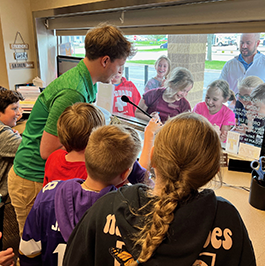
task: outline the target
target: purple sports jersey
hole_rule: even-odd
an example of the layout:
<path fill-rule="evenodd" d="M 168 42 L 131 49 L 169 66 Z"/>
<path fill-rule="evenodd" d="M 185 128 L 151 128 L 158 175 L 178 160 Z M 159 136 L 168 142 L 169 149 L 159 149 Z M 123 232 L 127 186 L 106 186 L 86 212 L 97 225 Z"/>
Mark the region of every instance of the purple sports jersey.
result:
<path fill-rule="evenodd" d="M 47 265 L 52 266 L 61 266 L 67 241 L 72 231 L 83 215 L 98 199 L 110 191 L 116 190 L 116 187 L 111 185 L 103 189 L 98 193 L 93 191 L 84 190 L 80 185 L 85 181 L 82 179 L 72 179 L 65 181 L 53 181 L 49 183 L 40 191 L 28 216 L 25 224 L 23 233 L 19 248 L 20 266 L 27 266 Z M 128 179 L 131 183 L 143 182 L 146 170 L 140 166 L 138 162 L 135 162 L 131 173 Z"/>

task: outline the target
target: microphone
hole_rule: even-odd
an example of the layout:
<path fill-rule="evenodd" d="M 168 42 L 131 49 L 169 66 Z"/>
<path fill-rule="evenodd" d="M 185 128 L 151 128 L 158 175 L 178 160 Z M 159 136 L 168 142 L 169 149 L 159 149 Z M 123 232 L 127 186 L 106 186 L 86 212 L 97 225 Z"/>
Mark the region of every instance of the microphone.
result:
<path fill-rule="evenodd" d="M 125 95 L 124 94 L 121 98 L 121 99 L 123 102 L 127 102 L 131 104 L 137 108 L 146 115 L 150 118 L 152 118 L 152 116 L 138 106 L 129 100 L 129 98 Z"/>

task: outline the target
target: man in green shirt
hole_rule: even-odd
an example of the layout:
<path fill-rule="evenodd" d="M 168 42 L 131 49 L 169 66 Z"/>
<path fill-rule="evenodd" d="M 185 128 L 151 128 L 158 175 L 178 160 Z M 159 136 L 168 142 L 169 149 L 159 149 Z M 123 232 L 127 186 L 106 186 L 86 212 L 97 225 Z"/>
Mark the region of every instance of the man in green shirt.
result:
<path fill-rule="evenodd" d="M 63 74 L 47 86 L 38 98 L 28 119 L 21 143 L 16 154 L 13 168 L 10 170 L 8 178 L 8 188 L 12 205 L 14 206 L 19 226 L 20 235 L 22 235 L 24 223 L 38 193 L 42 187 L 45 163 L 49 155 L 54 151 L 62 147 L 57 135 L 57 120 L 65 108 L 77 102 L 86 102 L 90 103 L 95 101 L 97 91 L 96 82 L 109 83 L 113 76 L 115 76 L 125 63 L 127 57 L 133 54 L 133 49 L 130 42 L 125 38 L 117 27 L 111 25 L 103 24 L 88 31 L 85 40 L 85 44 L 86 56 L 77 66 Z"/>

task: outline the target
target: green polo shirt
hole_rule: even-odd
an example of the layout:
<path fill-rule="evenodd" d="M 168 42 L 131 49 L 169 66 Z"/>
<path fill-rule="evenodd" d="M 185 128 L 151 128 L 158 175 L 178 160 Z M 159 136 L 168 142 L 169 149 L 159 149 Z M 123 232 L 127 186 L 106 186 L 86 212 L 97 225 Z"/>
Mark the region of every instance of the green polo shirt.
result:
<path fill-rule="evenodd" d="M 69 70 L 49 84 L 39 96 L 32 110 L 23 133 L 22 141 L 15 156 L 14 165 L 14 172 L 21 177 L 32 181 L 43 182 L 45 163 L 46 161 L 41 158 L 40 153 L 40 143 L 43 131 L 45 131 L 53 135 L 57 136 L 57 120 L 65 108 L 77 102 L 86 102 L 90 103 L 95 101 L 97 90 L 96 83 L 94 86 L 89 72 L 82 59 L 77 66 Z"/>

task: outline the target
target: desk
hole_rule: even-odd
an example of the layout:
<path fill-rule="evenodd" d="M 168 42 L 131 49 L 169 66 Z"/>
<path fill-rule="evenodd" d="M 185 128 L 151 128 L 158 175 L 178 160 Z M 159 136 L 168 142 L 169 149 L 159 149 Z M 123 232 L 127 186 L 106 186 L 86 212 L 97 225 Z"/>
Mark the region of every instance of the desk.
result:
<path fill-rule="evenodd" d="M 265 265 L 265 211 L 258 210 L 250 205 L 248 201 L 249 197 L 249 192 L 241 189 L 223 186 L 219 189 L 215 190 L 216 196 L 221 196 L 229 201 L 236 207 L 240 214 L 245 224 L 247 229 L 254 248 L 255 253 L 257 262 L 257 266 L 261 266 Z M 250 187 L 251 179 L 251 173 L 246 173 L 230 171 L 225 167 L 222 170 L 223 181 L 228 184 L 238 186 L 245 186 Z"/>
<path fill-rule="evenodd" d="M 25 128 L 27 120 L 22 120 L 24 121 L 18 121 L 15 127 L 12 127 L 19 132 L 21 134 L 22 134 Z"/>

